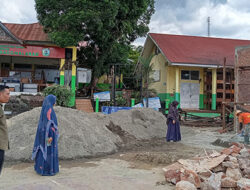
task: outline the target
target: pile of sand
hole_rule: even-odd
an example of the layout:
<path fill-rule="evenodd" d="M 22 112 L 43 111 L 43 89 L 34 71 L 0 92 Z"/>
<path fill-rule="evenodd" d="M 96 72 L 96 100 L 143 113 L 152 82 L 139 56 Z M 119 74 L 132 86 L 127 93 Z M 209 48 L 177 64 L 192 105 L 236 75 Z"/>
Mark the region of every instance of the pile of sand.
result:
<path fill-rule="evenodd" d="M 165 136 L 166 130 L 166 119 L 162 114 L 151 109 L 137 109 L 122 111 L 109 115 L 105 115 L 101 113 L 85 113 L 74 109 L 59 107 L 55 107 L 58 120 L 58 126 L 60 135 L 59 142 L 59 158 L 64 159 L 72 159 L 86 157 L 95 157 L 116 152 L 119 148 L 121 146 L 131 140 L 136 140 L 156 138 L 161 138 Z M 9 135 L 10 141 L 10 150 L 6 152 L 6 160 L 30 160 L 32 150 L 36 131 L 41 109 L 42 108 L 36 108 L 32 110 L 18 115 L 8 120 Z"/>

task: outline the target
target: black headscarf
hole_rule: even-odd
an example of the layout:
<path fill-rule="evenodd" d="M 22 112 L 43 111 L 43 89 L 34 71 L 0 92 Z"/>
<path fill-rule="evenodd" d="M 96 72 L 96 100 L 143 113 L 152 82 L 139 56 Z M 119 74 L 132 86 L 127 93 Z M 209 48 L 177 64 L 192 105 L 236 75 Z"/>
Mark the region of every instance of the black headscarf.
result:
<path fill-rule="evenodd" d="M 179 103 L 178 101 L 173 101 L 170 105 L 168 113 L 168 118 L 167 116 L 168 120 L 171 119 L 177 121 L 179 121 L 179 115 L 177 107 Z"/>

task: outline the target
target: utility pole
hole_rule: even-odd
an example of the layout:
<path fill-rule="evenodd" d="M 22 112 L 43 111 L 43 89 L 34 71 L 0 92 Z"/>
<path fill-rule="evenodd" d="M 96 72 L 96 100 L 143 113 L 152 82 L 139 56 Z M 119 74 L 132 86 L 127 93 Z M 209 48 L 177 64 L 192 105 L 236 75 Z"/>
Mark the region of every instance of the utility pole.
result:
<path fill-rule="evenodd" d="M 210 37 L 210 17 L 207 18 L 208 26 L 208 37 Z"/>
<path fill-rule="evenodd" d="M 112 83 L 112 94 L 113 106 L 116 106 L 116 98 L 115 100 L 116 94 L 116 66 L 114 63 L 111 68 Z"/>

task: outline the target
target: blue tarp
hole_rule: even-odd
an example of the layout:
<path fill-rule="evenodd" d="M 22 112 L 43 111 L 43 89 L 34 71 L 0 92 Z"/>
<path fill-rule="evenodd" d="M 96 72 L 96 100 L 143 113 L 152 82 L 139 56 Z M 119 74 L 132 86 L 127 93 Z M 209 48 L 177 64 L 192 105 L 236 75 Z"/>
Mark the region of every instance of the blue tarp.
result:
<path fill-rule="evenodd" d="M 114 112 L 116 112 L 120 110 L 129 110 L 133 108 L 131 107 L 122 107 L 108 106 L 102 106 L 102 113 L 106 114 L 110 114 Z"/>

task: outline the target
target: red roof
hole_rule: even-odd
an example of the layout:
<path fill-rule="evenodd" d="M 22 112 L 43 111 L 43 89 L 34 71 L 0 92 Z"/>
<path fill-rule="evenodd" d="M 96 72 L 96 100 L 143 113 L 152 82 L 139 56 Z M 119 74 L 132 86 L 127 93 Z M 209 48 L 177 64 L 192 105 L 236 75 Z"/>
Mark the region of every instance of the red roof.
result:
<path fill-rule="evenodd" d="M 11 33 L 21 40 L 28 41 L 50 41 L 47 34 L 44 32 L 43 27 L 43 26 L 38 23 L 28 24 L 19 24 L 3 23 L 8 29 Z"/>
<path fill-rule="evenodd" d="M 185 63 L 196 64 L 219 65 L 223 65 L 224 56 L 227 60 L 226 63 L 229 67 L 234 65 L 235 47 L 240 46 L 245 46 L 250 45 L 250 40 L 243 40 L 227 39 L 207 37 L 188 36 L 180 35 L 159 34 L 153 33 L 149 34 L 158 47 L 160 48 L 162 52 L 171 63 Z"/>

